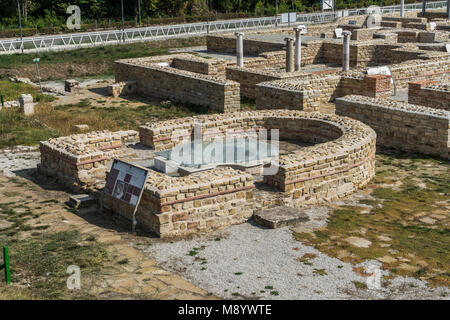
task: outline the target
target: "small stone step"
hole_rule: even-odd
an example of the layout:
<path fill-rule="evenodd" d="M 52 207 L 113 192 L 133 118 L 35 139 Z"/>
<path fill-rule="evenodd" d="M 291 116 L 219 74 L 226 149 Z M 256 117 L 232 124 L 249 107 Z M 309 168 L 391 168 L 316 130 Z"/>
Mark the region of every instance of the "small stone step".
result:
<path fill-rule="evenodd" d="M 253 215 L 254 221 L 261 226 L 274 229 L 286 226 L 295 225 L 302 222 L 308 221 L 309 217 L 303 212 L 297 209 L 289 207 L 282 206 L 278 206 L 273 208 L 267 209 Z"/>
<path fill-rule="evenodd" d="M 94 206 L 97 204 L 98 200 L 92 196 L 87 194 L 83 194 L 79 195 L 72 195 L 67 203 L 67 205 L 71 207 L 71 208 L 78 209 L 88 208 L 89 207 Z"/>

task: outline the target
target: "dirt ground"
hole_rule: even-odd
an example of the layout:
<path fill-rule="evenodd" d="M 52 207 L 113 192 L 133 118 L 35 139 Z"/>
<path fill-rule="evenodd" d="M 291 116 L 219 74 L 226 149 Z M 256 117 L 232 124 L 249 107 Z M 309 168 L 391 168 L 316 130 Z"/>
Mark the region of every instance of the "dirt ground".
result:
<path fill-rule="evenodd" d="M 149 237 L 130 234 L 127 225 L 115 224 L 110 217 L 99 214 L 97 210 L 74 211 L 65 205 L 71 193 L 36 172 L 36 165 L 40 160 L 37 148 L 17 147 L 0 150 L 0 244 L 10 246 L 13 281 L 11 287 L 0 286 L 0 299 L 22 298 L 31 299 L 47 299 L 52 288 L 47 285 L 53 281 L 63 282 L 67 276 L 63 271 L 57 280 L 47 269 L 37 270 L 26 264 L 24 243 L 42 245 L 50 253 L 48 235 L 59 236 L 74 230 L 79 233 L 75 239 L 77 250 L 93 247 L 104 253 L 96 261 L 100 265 L 98 269 L 81 268 L 81 290 L 76 292 L 66 289 L 64 284 L 59 287 L 61 294 L 54 298 L 71 299 L 77 298 L 100 299 L 213 299 L 229 296 L 208 288 L 182 272 L 173 260 L 162 261 L 155 255 L 149 254 L 149 248 L 158 247 L 161 240 Z M 449 196 L 450 162 L 428 157 L 380 149 L 377 158 L 377 174 L 372 183 L 349 198 L 338 202 L 326 204 L 328 214 L 324 217 L 322 225 L 314 227 L 302 226 L 292 228 L 292 238 L 305 246 L 318 250 L 323 254 L 354 266 L 350 272 L 367 277 L 366 269 L 357 266 L 369 260 L 378 260 L 385 272 L 384 281 L 391 281 L 404 276 L 415 278 L 431 289 L 421 296 L 420 289 L 410 297 L 415 299 L 448 298 L 446 290 L 432 291 L 434 287 L 448 288 L 450 264 L 448 258 L 450 207 Z M 52 102 L 53 106 L 81 104 L 88 101 L 90 107 L 106 108 L 112 105 L 135 108 L 145 103 L 141 99 L 125 98 L 114 98 L 106 96 L 105 87 L 112 79 L 98 79 L 76 92 L 59 97 L 57 101 Z M 372 298 L 363 282 L 358 282 L 348 295 L 354 298 Z M 62 260 L 56 249 L 51 261 L 61 264 L 70 261 L 71 255 Z M 308 265 L 315 257 L 308 255 L 299 258 L 299 264 Z M 324 106 L 324 111 L 333 113 L 333 105 Z M 393 293 L 382 298 L 394 299 L 400 296 Z M 320 267 L 314 274 L 327 275 Z M 162 241 L 171 251 L 171 242 Z M 230 298 L 242 298 L 238 295 Z"/>
<path fill-rule="evenodd" d="M 39 175 L 35 168 L 19 169 L 10 168 L 7 173 L 0 171 L 0 206 L 14 208 L 14 215 L 20 215 L 23 211 L 32 212 L 33 215 L 21 223 L 28 226 L 10 237 L 6 232 L 11 225 L 10 217 L 5 215 L 5 210 L 0 211 L 0 238 L 4 244 L 10 245 L 11 267 L 15 271 L 15 261 L 14 240 L 21 241 L 32 238 L 39 240 L 41 233 L 36 230 L 43 230 L 47 234 L 62 232 L 70 230 L 77 230 L 84 238 L 93 239 L 105 248 L 108 258 L 96 274 L 85 277 L 81 269 L 81 286 L 82 296 L 97 299 L 209 299 L 213 297 L 203 290 L 198 288 L 174 274 L 158 267 L 155 259 L 149 258 L 129 244 L 130 238 L 139 243 L 145 243 L 149 240 L 145 237 L 131 236 L 124 226 L 119 226 L 111 222 L 111 218 L 101 215 L 96 210 L 75 212 L 64 204 L 68 199 L 69 193 L 53 182 Z M 33 288 L 33 279 L 17 270 L 18 274 L 9 289 L 1 285 L 0 298 L 8 298 L 8 294 L 12 291 L 20 291 L 19 297 L 40 298 L 39 289 Z M 12 163 L 15 158 L 22 158 L 27 157 L 28 166 L 34 164 L 39 156 L 34 152 L 27 152 L 7 155 Z M 72 297 L 72 292 L 67 289 L 62 298 Z M 27 288 L 35 289 L 30 292 Z M 0 153 L 1 158 L 6 156 Z"/>

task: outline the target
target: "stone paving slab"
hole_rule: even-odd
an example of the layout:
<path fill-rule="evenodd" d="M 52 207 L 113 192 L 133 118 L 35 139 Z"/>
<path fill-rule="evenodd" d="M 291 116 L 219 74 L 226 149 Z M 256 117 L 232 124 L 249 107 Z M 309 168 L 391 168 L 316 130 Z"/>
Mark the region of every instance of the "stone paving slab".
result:
<path fill-rule="evenodd" d="M 274 229 L 282 227 L 296 225 L 300 223 L 308 221 L 309 217 L 303 212 L 297 209 L 289 207 L 280 206 L 261 211 L 253 215 L 253 218 L 256 223 L 262 226 Z"/>

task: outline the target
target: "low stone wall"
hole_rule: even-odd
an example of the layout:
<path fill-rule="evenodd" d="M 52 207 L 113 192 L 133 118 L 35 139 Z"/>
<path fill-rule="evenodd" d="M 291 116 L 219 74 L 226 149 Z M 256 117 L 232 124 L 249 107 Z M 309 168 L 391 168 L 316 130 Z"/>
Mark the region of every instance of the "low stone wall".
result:
<path fill-rule="evenodd" d="M 389 76 L 379 75 L 366 75 L 361 72 L 336 72 L 329 74 L 309 74 L 294 79 L 282 80 L 261 83 L 256 85 L 256 104 L 258 109 L 289 109 L 294 110 L 317 111 L 320 105 L 331 102 L 338 97 L 354 93 L 360 94 L 372 97 L 387 97 L 391 95 L 392 90 Z"/>
<path fill-rule="evenodd" d="M 289 72 L 281 71 L 277 72 L 268 70 L 260 69 L 256 69 L 233 67 L 229 67 L 226 71 L 226 75 L 227 79 L 235 81 L 240 83 L 240 91 L 241 97 L 246 97 L 252 99 L 256 99 L 258 94 L 257 95 L 256 85 L 263 82 L 292 78 L 299 77 L 306 74 L 302 72 Z"/>
<path fill-rule="evenodd" d="M 147 65 L 141 64 L 135 60 L 131 59 L 129 60 L 120 60 L 115 62 L 115 74 L 116 82 L 136 81 L 136 92 L 145 95 L 208 107 L 213 110 L 219 112 L 232 112 L 240 109 L 240 96 L 239 83 L 217 77 L 191 72 L 154 64 Z"/>
<path fill-rule="evenodd" d="M 426 23 L 427 21 L 427 19 L 426 18 L 418 17 L 409 17 L 391 16 L 383 16 L 382 19 L 382 21 L 398 22 L 402 23 L 402 27 L 403 26 L 410 23 Z"/>
<path fill-rule="evenodd" d="M 391 147 L 404 151 L 411 152 L 416 152 L 439 156 L 446 159 L 450 159 L 450 138 L 449 134 L 450 122 L 450 113 L 447 111 L 430 108 L 387 99 L 370 98 L 366 97 L 353 95 L 336 99 L 336 114 L 353 118 L 361 121 L 368 125 L 376 131 L 377 135 L 377 143 L 382 146 Z"/>
<path fill-rule="evenodd" d="M 265 52 L 278 51 L 285 49 L 285 44 L 272 41 L 265 41 L 261 40 L 247 39 L 244 36 L 244 55 L 250 55 L 257 56 Z M 236 37 L 233 35 L 207 35 L 207 50 L 210 51 L 217 52 L 236 53 Z"/>
<path fill-rule="evenodd" d="M 40 143 L 41 162 L 38 166 L 38 171 L 43 174 L 56 178 L 62 184 L 75 191 L 81 191 L 95 187 L 98 184 L 104 184 L 109 161 L 114 158 L 124 155 L 123 144 L 129 142 L 136 142 L 138 139 L 138 132 L 132 131 L 122 131 L 116 132 L 100 131 L 57 138 L 44 141 Z"/>
<path fill-rule="evenodd" d="M 409 82 L 408 93 L 408 102 L 412 104 L 416 104 L 439 109 L 450 110 L 450 86 L 449 81 L 443 84 L 439 84 L 434 81 L 426 80 L 421 81 Z"/>

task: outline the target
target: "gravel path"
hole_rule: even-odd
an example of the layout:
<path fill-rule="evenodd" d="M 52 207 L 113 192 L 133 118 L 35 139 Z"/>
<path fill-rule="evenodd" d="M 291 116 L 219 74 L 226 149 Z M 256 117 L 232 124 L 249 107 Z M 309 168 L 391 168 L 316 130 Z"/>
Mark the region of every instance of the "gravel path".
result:
<path fill-rule="evenodd" d="M 365 283 L 367 279 L 354 272 L 352 265 L 326 255 L 311 247 L 303 245 L 294 239 L 291 230 L 287 227 L 273 230 L 262 228 L 251 223 L 245 223 L 201 238 L 172 242 L 156 242 L 145 250 L 150 255 L 156 258 L 161 267 L 179 274 L 192 283 L 222 298 L 302 299 L 443 299 L 442 291 L 447 289 L 441 288 L 434 290 L 429 289 L 425 282 L 410 278 L 396 278 L 380 290 L 356 289 L 354 281 Z M 310 265 L 297 260 L 307 253 L 316 254 L 315 258 L 309 259 Z M 380 265 L 379 261 L 367 261 L 362 266 Z"/>

